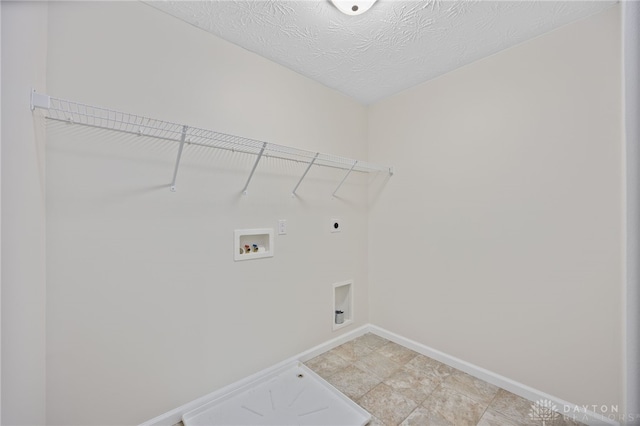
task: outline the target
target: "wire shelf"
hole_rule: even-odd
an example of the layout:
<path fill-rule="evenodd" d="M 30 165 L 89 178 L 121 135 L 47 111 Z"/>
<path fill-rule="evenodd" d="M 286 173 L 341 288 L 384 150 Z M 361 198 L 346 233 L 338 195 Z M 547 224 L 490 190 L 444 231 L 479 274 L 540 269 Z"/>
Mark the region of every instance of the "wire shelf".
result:
<path fill-rule="evenodd" d="M 351 172 L 370 173 L 384 172 L 393 175 L 393 168 L 339 156 L 305 150 L 208 130 L 142 116 L 53 97 L 33 91 L 31 95 L 31 109 L 39 108 L 46 110 L 45 117 L 48 119 L 131 134 L 178 142 L 179 146 L 171 189 L 175 192 L 175 183 L 183 148 L 185 144 L 256 155 L 257 158 L 243 191 L 245 193 L 260 159 L 264 156 L 308 164 L 307 168 L 292 192 L 293 195 L 311 167 L 316 166 L 336 168 L 346 170 L 347 174 L 333 194 L 334 195 Z"/>

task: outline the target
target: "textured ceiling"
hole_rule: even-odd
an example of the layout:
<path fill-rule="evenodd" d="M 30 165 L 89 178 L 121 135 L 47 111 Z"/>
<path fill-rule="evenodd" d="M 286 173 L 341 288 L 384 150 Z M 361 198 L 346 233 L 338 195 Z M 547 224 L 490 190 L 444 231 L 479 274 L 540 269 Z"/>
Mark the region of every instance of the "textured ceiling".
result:
<path fill-rule="evenodd" d="M 616 1 L 506 1 L 380 0 L 367 12 L 359 16 L 348 16 L 341 13 L 327 0 L 253 0 L 157 1 L 147 3 L 176 17 L 280 64 L 367 104 L 376 101 L 571 22 L 599 12 L 613 5 Z"/>

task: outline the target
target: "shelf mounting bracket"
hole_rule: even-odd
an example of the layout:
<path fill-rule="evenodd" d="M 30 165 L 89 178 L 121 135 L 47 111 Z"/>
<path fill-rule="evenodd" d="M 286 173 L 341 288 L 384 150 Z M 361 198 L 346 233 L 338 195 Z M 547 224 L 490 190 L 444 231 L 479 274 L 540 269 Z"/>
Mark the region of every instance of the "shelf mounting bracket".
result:
<path fill-rule="evenodd" d="M 257 166 L 263 155 L 266 147 L 267 146 L 267 142 L 263 142 L 263 145 L 253 166 L 247 181 L 242 191 L 243 195 L 247 195 L 247 189 L 250 183 Z"/>
<path fill-rule="evenodd" d="M 356 159 L 353 164 L 346 174 L 345 175 L 340 183 L 336 189 L 332 194 L 332 197 L 335 197 L 336 192 L 337 192 L 346 180 L 347 178 L 351 173 L 357 164 L 358 162 Z"/>
<path fill-rule="evenodd" d="M 296 197 L 296 192 L 299 186 L 300 185 L 315 162 L 319 155 L 319 152 L 317 152 L 314 157 L 309 164 L 301 177 L 291 193 L 292 197 Z"/>
<path fill-rule="evenodd" d="M 30 97 L 30 108 L 32 112 L 37 108 L 45 109 L 49 109 L 51 104 L 50 99 L 48 95 L 41 94 L 36 92 L 33 88 Z"/>
<path fill-rule="evenodd" d="M 177 155 L 172 181 L 170 187 L 170 191 L 175 192 L 176 190 L 176 181 L 182 153 L 186 137 L 188 127 L 185 125 L 183 125 L 180 143 Z"/>

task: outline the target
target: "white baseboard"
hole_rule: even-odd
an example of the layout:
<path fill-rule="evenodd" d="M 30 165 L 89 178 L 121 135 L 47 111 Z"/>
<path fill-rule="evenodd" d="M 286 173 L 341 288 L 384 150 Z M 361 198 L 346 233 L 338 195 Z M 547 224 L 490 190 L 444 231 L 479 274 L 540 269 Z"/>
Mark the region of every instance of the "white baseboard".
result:
<path fill-rule="evenodd" d="M 578 421 L 591 426 L 612 425 L 619 425 L 620 423 L 602 416 L 583 407 L 568 402 L 480 367 L 399 335 L 374 325 L 369 325 L 370 332 L 413 350 L 423 355 L 427 356 L 482 380 L 506 390 L 531 401 L 548 400 L 558 408 L 558 412 L 574 418 Z"/>
<path fill-rule="evenodd" d="M 259 380 L 263 377 L 293 362 L 298 361 L 305 362 L 317 356 L 338 346 L 364 334 L 369 332 L 369 325 L 365 325 L 348 332 L 287 359 L 279 363 L 226 386 L 154 418 L 143 423 L 139 426 L 170 426 L 174 425 L 182 420 L 182 415 L 207 403 L 221 396 L 250 383 Z"/>
<path fill-rule="evenodd" d="M 601 415 L 538 390 L 442 352 L 374 325 L 369 324 L 360 327 L 321 344 L 247 377 L 145 422 L 139 426 L 171 426 L 181 421 L 183 414 L 236 389 L 258 380 L 264 376 L 292 362 L 298 361 L 305 362 L 319 355 L 366 333 L 370 332 L 455 368 L 531 401 L 548 400 L 557 407 L 559 412 L 574 418 L 579 422 L 592 426 L 620 426 L 619 422 L 606 418 Z"/>

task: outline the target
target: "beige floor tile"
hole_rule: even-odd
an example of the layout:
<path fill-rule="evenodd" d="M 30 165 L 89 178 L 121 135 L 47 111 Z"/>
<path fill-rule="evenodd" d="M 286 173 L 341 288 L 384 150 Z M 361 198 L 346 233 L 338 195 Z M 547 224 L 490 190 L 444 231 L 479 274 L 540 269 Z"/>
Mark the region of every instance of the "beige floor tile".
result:
<path fill-rule="evenodd" d="M 370 422 L 369 423 L 368 422 L 366 426 L 386 426 L 383 422 L 374 416 L 372 415 Z"/>
<path fill-rule="evenodd" d="M 304 363 L 317 374 L 326 380 L 334 374 L 350 365 L 348 361 L 329 351 Z"/>
<path fill-rule="evenodd" d="M 531 418 L 530 414 L 533 402 L 516 395 L 503 389 L 499 389 L 494 399 L 489 406 L 489 408 L 515 421 L 523 424 L 539 426 L 540 422 Z"/>
<path fill-rule="evenodd" d="M 384 383 L 391 387 L 397 392 L 419 404 L 420 404 L 439 386 L 440 382 L 438 378 L 425 374 L 421 374 L 406 368 L 401 368 L 384 380 Z"/>
<path fill-rule="evenodd" d="M 517 419 L 514 417 L 508 417 L 497 411 L 491 408 L 488 408 L 478 424 L 478 426 L 541 426 L 543 422 L 539 419 L 533 419 L 528 413 L 526 417 Z M 574 420 L 559 414 L 559 415 L 546 424 L 549 426 L 578 426 L 583 424 Z"/>
<path fill-rule="evenodd" d="M 366 372 L 373 374 L 382 380 L 384 380 L 396 371 L 401 368 L 401 365 L 396 363 L 378 352 L 372 352 L 372 353 L 355 362 L 354 365 Z"/>
<path fill-rule="evenodd" d="M 372 349 L 376 349 L 388 343 L 388 340 L 371 333 L 367 333 L 353 340 L 356 344 L 363 344 L 368 347 Z"/>
<path fill-rule="evenodd" d="M 394 391 L 391 387 L 381 383 L 375 387 L 361 398 L 358 403 L 362 407 L 380 420 L 386 425 L 397 425 L 407 417 L 417 406 L 415 402 Z"/>
<path fill-rule="evenodd" d="M 418 373 L 428 375 L 437 378 L 441 381 L 443 381 L 455 370 L 450 367 L 433 359 L 420 354 L 405 364 L 405 368 L 409 369 Z"/>
<path fill-rule="evenodd" d="M 440 386 L 423 402 L 422 406 L 428 411 L 436 414 L 453 425 L 460 426 L 473 426 L 477 424 L 486 409 L 486 405 L 481 404 L 455 391 Z"/>
<path fill-rule="evenodd" d="M 350 362 L 354 362 L 371 353 L 374 350 L 369 347 L 363 343 L 357 343 L 356 341 L 352 340 L 331 350 L 335 354 L 341 357 Z"/>
<path fill-rule="evenodd" d="M 529 424 L 524 422 L 515 420 L 511 418 L 505 416 L 496 411 L 491 409 L 487 409 L 477 425 L 480 426 L 525 426 Z"/>
<path fill-rule="evenodd" d="M 397 426 L 401 421 L 404 426 L 418 425 L 423 426 L 436 425 L 453 426 L 540 426 L 541 420 L 531 418 L 533 402 L 506 391 L 409 349 L 375 335 L 368 333 L 315 358 L 305 364 L 372 414 L 372 420 L 368 426 Z M 552 426 L 579 426 L 579 422 L 567 417 L 559 416 L 553 421 Z"/>
<path fill-rule="evenodd" d="M 355 366 L 352 365 L 339 371 L 330 377 L 327 381 L 350 398 L 356 400 L 358 399 L 368 392 L 381 382 L 381 380 L 375 376 L 365 372 Z"/>
<path fill-rule="evenodd" d="M 400 345 L 393 342 L 390 342 L 385 345 L 377 349 L 378 352 L 386 356 L 395 362 L 399 364 L 403 365 L 410 361 L 418 355 L 418 353 L 405 347 Z"/>
<path fill-rule="evenodd" d="M 482 404 L 487 405 L 491 402 L 496 395 L 499 389 L 498 387 L 458 370 L 454 370 L 451 375 L 447 377 L 443 383 L 443 387 L 449 388 L 466 396 Z"/>
<path fill-rule="evenodd" d="M 451 424 L 448 420 L 439 415 L 438 413 L 430 411 L 423 407 L 417 407 L 399 426 L 456 426 Z"/>

